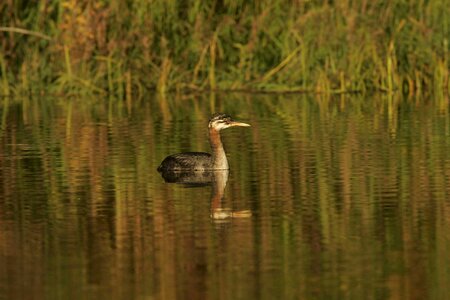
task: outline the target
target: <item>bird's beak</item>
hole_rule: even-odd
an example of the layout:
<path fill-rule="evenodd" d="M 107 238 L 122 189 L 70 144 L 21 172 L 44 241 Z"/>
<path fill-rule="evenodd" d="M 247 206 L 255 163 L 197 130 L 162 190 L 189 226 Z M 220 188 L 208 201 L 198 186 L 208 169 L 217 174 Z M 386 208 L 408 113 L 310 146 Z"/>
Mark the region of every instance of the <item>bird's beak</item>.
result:
<path fill-rule="evenodd" d="M 246 127 L 250 127 L 251 125 L 246 123 L 234 121 L 232 121 L 227 125 L 232 126 L 237 126 Z"/>

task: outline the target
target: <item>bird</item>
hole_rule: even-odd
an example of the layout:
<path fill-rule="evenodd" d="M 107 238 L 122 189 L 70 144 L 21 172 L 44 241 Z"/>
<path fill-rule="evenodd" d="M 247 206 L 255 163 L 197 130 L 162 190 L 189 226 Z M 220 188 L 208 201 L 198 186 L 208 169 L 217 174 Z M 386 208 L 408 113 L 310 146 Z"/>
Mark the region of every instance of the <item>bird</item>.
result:
<path fill-rule="evenodd" d="M 212 154 L 203 152 L 185 152 L 171 155 L 166 157 L 161 163 L 157 170 L 160 173 L 176 171 L 200 171 L 223 170 L 229 170 L 229 165 L 221 139 L 220 131 L 224 129 L 237 126 L 244 127 L 249 127 L 249 124 L 233 120 L 230 115 L 223 113 L 214 113 L 210 119 L 208 125 L 210 147 L 211 145 Z"/>

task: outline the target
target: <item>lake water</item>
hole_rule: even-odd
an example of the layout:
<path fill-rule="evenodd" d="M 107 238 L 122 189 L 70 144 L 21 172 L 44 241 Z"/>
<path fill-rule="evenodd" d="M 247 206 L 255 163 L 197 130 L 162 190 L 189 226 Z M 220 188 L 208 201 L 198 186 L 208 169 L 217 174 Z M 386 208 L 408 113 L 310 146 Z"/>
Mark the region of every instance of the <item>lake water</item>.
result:
<path fill-rule="evenodd" d="M 431 99 L 409 99 L 394 95 L 320 97 L 297 95 L 284 96 L 235 94 L 159 98 L 151 96 L 133 104 L 105 99 L 4 99 L 1 104 L 0 155 L 0 299 L 446 299 L 450 292 L 450 119 L 448 103 Z M 209 151 L 206 127 L 210 114 L 221 110 L 253 126 L 227 129 L 222 135 L 231 169 L 229 173 L 218 172 L 183 183 L 166 183 L 156 169 L 164 156 L 183 151 Z"/>

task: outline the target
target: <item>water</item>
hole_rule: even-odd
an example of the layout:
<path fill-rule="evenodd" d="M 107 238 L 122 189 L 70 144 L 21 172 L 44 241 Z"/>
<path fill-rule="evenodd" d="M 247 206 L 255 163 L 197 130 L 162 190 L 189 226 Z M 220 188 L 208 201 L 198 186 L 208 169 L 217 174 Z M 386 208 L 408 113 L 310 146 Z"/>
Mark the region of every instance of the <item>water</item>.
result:
<path fill-rule="evenodd" d="M 411 299 L 444 299 L 449 295 L 450 277 L 450 122 L 448 105 L 429 99 L 406 99 L 384 95 L 327 99 L 304 96 L 219 95 L 173 99 L 150 98 L 128 105 L 96 99 L 28 99 L 4 101 L 1 107 L 0 156 L 0 298 L 5 299 Z M 228 129 L 222 133 L 231 168 L 230 173 L 218 172 L 188 179 L 189 183 L 166 183 L 155 170 L 165 156 L 182 151 L 208 151 L 206 124 L 210 113 L 223 110 L 253 127 Z"/>

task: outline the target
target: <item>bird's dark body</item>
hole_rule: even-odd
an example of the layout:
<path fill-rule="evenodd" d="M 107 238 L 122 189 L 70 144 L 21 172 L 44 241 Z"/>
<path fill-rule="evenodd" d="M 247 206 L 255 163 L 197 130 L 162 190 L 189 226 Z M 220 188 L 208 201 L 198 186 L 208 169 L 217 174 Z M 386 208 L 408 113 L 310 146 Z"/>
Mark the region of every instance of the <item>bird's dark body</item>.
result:
<path fill-rule="evenodd" d="M 157 169 L 160 173 L 168 170 L 207 170 L 211 169 L 212 163 L 212 155 L 208 153 L 202 152 L 183 152 L 185 153 L 174 154 L 169 156 L 165 158 Z"/>

